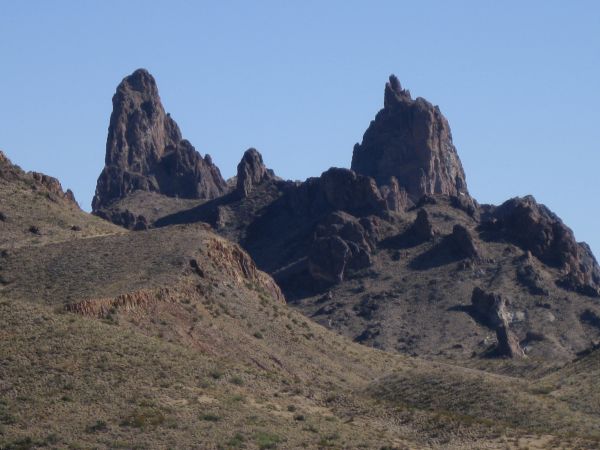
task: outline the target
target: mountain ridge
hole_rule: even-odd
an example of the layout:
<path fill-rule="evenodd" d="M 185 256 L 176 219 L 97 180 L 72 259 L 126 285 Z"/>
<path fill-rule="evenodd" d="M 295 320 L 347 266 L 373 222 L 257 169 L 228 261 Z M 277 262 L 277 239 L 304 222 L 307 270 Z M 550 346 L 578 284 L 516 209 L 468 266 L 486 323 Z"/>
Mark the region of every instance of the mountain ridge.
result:
<path fill-rule="evenodd" d="M 278 178 L 253 147 L 244 152 L 235 178 L 223 183 L 219 194 L 204 183 L 219 170 L 184 142 L 166 115 L 162 116 L 157 87 L 146 71 L 136 72 L 121 85 L 127 105 L 117 102 L 107 144 L 107 164 L 98 181 L 100 196 L 93 215 L 83 212 L 55 178 L 39 173 L 26 173 L 0 154 L 0 448 L 205 448 L 294 449 L 298 448 L 443 449 L 600 448 L 600 413 L 595 385 L 600 351 L 599 267 L 588 245 L 577 243 L 572 232 L 554 213 L 531 197 L 513 198 L 498 206 L 478 204 L 450 174 L 461 167 L 458 158 L 439 173 L 436 168 L 452 141 L 448 128 L 432 106 L 411 98 L 393 77 L 385 87 L 383 108 L 425 108 L 425 137 L 439 126 L 441 139 L 411 140 L 407 146 L 383 128 L 387 154 L 411 149 L 431 155 L 415 178 L 374 178 L 347 168 L 331 168 L 301 183 Z"/>
<path fill-rule="evenodd" d="M 236 185 L 220 196 L 176 208 L 167 195 L 161 200 L 174 206 L 165 215 L 144 216 L 149 207 L 127 195 L 112 204 L 112 212 L 95 211 L 105 218 L 129 216 L 135 219 L 114 221 L 136 229 L 141 229 L 202 221 L 210 224 L 216 232 L 241 245 L 250 253 L 261 269 L 271 274 L 296 308 L 356 340 L 388 350 L 403 351 L 409 341 L 433 358 L 436 351 L 435 339 L 450 340 L 453 345 L 463 345 L 466 338 L 458 327 L 446 335 L 444 330 L 424 324 L 420 327 L 429 329 L 430 337 L 419 335 L 417 322 L 446 320 L 454 314 L 437 311 L 430 318 L 414 309 L 399 320 L 394 310 L 404 310 L 412 278 L 426 277 L 428 287 L 418 288 L 419 296 L 444 298 L 445 308 L 464 311 L 462 316 L 450 319 L 464 329 L 472 328 L 469 306 L 474 289 L 497 290 L 497 276 L 511 266 L 514 273 L 502 277 L 502 289 L 516 297 L 511 303 L 521 305 L 525 320 L 517 320 L 512 316 L 498 336 L 497 348 L 515 343 L 499 354 L 520 355 L 520 346 L 533 355 L 567 360 L 599 339 L 599 329 L 590 328 L 582 318 L 587 310 L 600 315 L 594 300 L 600 293 L 600 269 L 587 244 L 577 243 L 571 230 L 550 210 L 530 196 L 511 199 L 499 206 L 480 205 L 468 193 L 466 178 L 448 124 L 438 107 L 421 98 L 414 99 L 393 74 L 384 88 L 384 105 L 366 130 L 362 144 L 355 145 L 350 169 L 332 168 L 302 182 L 284 181 L 266 167 L 257 149 L 247 150 L 239 164 Z M 552 300 L 549 307 L 568 318 L 570 338 L 560 338 L 564 325 L 553 325 L 526 304 L 538 301 L 539 294 Z M 397 279 L 390 290 L 394 302 L 367 298 L 378 294 L 374 284 L 356 281 L 381 278 Z M 463 361 L 470 352 L 481 357 L 494 353 L 474 341 L 461 351 L 449 353 Z M 440 294 L 434 284 L 456 271 L 465 273 L 464 287 L 459 287 L 460 277 L 450 282 L 445 293 Z M 476 337 L 487 332 L 485 323 L 475 323 Z M 572 306 L 561 306 L 560 295 L 569 297 Z M 528 336 L 539 335 L 542 328 L 546 339 L 532 341 Z M 453 298 L 452 290 L 463 293 Z M 359 288 L 360 283 L 374 286 Z M 129 201 L 127 208 L 118 206 Z"/>

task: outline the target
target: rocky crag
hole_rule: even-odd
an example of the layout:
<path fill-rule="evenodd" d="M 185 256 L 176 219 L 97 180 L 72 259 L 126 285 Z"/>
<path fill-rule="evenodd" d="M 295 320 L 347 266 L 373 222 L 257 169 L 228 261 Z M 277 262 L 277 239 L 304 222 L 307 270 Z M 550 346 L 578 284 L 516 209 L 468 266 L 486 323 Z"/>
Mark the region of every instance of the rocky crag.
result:
<path fill-rule="evenodd" d="M 372 177 L 381 186 L 399 186 L 413 202 L 417 202 L 424 194 L 441 194 L 457 196 L 468 196 L 466 178 L 456 150 L 453 144 L 449 124 L 438 108 L 422 98 L 412 99 L 409 91 L 402 88 L 397 78 L 392 75 L 385 87 L 384 108 L 379 111 L 364 135 L 362 144 L 355 144 L 351 167 L 355 172 Z"/>
<path fill-rule="evenodd" d="M 156 192 L 171 197 L 202 199 L 212 199 L 225 193 L 227 188 L 218 168 L 214 165 L 209 155 L 201 156 L 188 141 L 184 139 L 177 124 L 163 108 L 154 78 L 145 69 L 139 69 L 127 77 L 120 83 L 112 100 L 113 110 L 111 115 L 106 146 L 105 167 L 99 177 L 92 207 L 94 212 L 121 225 L 129 225 L 136 222 L 124 219 L 122 214 L 111 214 L 107 208 L 113 203 L 136 191 Z"/>
<path fill-rule="evenodd" d="M 393 75 L 384 88 L 384 107 L 367 128 L 361 144 L 355 146 L 350 169 L 332 168 L 303 182 L 283 181 L 267 168 L 258 150 L 249 149 L 240 161 L 235 182 L 198 198 L 193 205 L 175 205 L 171 188 L 152 183 L 157 200 L 170 202 L 164 213 L 150 218 L 125 209 L 113 209 L 113 214 L 129 215 L 127 220 L 115 220 L 132 228 L 158 227 L 200 221 L 208 223 L 220 234 L 243 245 L 261 269 L 272 275 L 293 305 L 319 322 L 368 345 L 390 350 L 465 361 L 472 357 L 533 355 L 558 361 L 569 359 L 600 340 L 600 328 L 583 319 L 591 313 L 599 315 L 600 269 L 587 244 L 577 242 L 573 233 L 556 215 L 530 197 L 512 199 L 499 206 L 479 205 L 469 194 L 462 165 L 452 141 L 449 124 L 438 108 L 421 98 L 413 99 Z M 514 311 L 501 323 L 490 327 L 473 315 L 473 289 L 499 293 Z M 135 192 L 121 194 L 131 210 L 141 211 L 149 197 L 137 198 Z M 154 154 L 144 150 L 130 149 L 133 154 Z"/>

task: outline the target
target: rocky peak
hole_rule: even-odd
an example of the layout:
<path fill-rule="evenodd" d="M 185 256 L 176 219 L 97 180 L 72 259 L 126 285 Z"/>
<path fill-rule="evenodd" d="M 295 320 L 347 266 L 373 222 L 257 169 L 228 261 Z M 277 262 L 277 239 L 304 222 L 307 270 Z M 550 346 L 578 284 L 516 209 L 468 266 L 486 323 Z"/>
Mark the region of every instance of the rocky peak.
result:
<path fill-rule="evenodd" d="M 560 286 L 592 296 L 598 296 L 600 292 L 600 268 L 588 245 L 584 243 L 578 243 L 571 229 L 564 224 L 560 218 L 545 206 L 538 203 L 532 195 L 521 198 L 517 197 L 509 200 L 493 210 L 490 217 L 485 220 L 482 229 L 499 235 L 512 241 L 525 250 L 530 252 L 543 263 L 562 269 L 564 276 L 557 282 Z"/>
<path fill-rule="evenodd" d="M 271 180 L 275 178 L 273 171 L 267 168 L 263 162 L 262 156 L 255 148 L 251 148 L 246 151 L 237 167 L 237 172 L 236 191 L 240 197 L 246 197 L 253 189 L 256 186 L 267 180 Z"/>
<path fill-rule="evenodd" d="M 123 79 L 117 88 L 112 100 L 113 105 L 106 146 L 105 167 L 98 180 L 96 191 L 92 207 L 96 211 L 136 190 L 151 191 L 174 197 L 211 199 L 223 194 L 226 189 L 226 185 L 219 171 L 208 155 L 203 159 L 188 141 L 182 139 L 182 135 L 175 121 L 165 112 L 160 99 L 156 82 L 150 73 L 144 69 L 138 69 L 134 73 Z"/>
<path fill-rule="evenodd" d="M 400 82 L 396 76 L 392 74 L 389 78 L 389 80 L 386 84 L 384 94 L 384 108 L 392 107 L 392 105 L 398 102 L 405 100 L 412 100 L 411 97 L 410 91 L 402 88 Z"/>
<path fill-rule="evenodd" d="M 386 185 L 391 177 L 395 177 L 410 199 L 415 202 L 425 194 L 468 195 L 464 171 L 456 150 L 453 144 L 449 124 L 438 108 L 422 98 L 412 99 L 409 91 L 402 88 L 397 78 L 393 74 L 385 86 L 384 101 L 384 108 L 380 110 L 365 133 L 361 144 L 355 144 L 351 168 L 357 173 L 373 177 L 379 186 Z"/>

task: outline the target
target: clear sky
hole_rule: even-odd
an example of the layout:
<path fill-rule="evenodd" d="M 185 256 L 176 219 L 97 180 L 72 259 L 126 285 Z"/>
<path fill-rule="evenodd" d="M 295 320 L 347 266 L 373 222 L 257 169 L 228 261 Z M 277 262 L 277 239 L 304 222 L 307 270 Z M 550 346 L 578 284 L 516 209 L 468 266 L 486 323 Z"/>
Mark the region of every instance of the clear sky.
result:
<path fill-rule="evenodd" d="M 157 80 L 164 105 L 200 154 L 210 153 L 226 178 L 232 176 L 244 150 L 253 145 L 261 151 L 267 165 L 283 178 L 302 179 L 319 174 L 331 166 L 349 167 L 354 143 L 358 141 L 383 102 L 383 88 L 389 74 L 394 72 L 414 96 L 421 96 L 440 106 L 450 123 L 472 195 L 482 203 L 500 203 L 513 196 L 531 194 L 554 210 L 599 256 L 600 252 L 600 2 L 596 1 L 333 1 L 84 1 L 34 1 L 0 0 L 0 146 L 17 165 L 57 176 L 65 187 L 72 188 L 81 205 L 88 210 L 103 162 L 112 95 L 119 81 L 138 67 L 147 67 Z"/>

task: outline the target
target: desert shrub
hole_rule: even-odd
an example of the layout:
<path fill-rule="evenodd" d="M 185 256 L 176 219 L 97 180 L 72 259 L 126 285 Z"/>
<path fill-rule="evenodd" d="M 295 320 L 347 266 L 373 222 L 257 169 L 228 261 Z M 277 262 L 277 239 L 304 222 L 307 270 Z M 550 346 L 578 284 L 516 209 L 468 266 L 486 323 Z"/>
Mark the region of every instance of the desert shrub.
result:
<path fill-rule="evenodd" d="M 214 370 L 210 372 L 210 376 L 214 379 L 217 380 L 223 377 L 223 373 L 218 370 L 214 369 L 216 370 Z"/>
<path fill-rule="evenodd" d="M 163 413 L 157 410 L 153 409 L 144 409 L 142 410 L 138 410 L 128 416 L 121 422 L 121 426 L 133 427 L 134 428 L 139 428 L 156 427 L 163 424 L 165 420 L 165 417 Z"/>
<path fill-rule="evenodd" d="M 277 445 L 281 442 L 281 438 L 275 434 L 264 432 L 258 432 L 255 436 L 256 443 L 261 450 L 273 449 L 277 447 Z"/>
<path fill-rule="evenodd" d="M 245 438 L 244 437 L 241 433 L 236 433 L 226 444 L 227 448 L 242 448 L 244 445 Z"/>
<path fill-rule="evenodd" d="M 238 386 L 242 386 L 244 383 L 244 382 L 242 378 L 238 376 L 235 376 L 229 379 L 230 383 L 231 383 Z"/>
<path fill-rule="evenodd" d="M 86 427 L 86 432 L 91 433 L 93 433 L 101 431 L 106 431 L 108 428 L 107 423 L 101 420 L 98 420 L 93 424 Z"/>
<path fill-rule="evenodd" d="M 216 422 L 220 420 L 220 417 L 217 415 L 211 413 L 208 413 L 201 415 L 200 418 L 205 421 L 214 422 Z"/>

